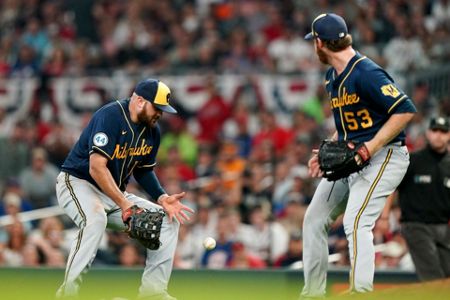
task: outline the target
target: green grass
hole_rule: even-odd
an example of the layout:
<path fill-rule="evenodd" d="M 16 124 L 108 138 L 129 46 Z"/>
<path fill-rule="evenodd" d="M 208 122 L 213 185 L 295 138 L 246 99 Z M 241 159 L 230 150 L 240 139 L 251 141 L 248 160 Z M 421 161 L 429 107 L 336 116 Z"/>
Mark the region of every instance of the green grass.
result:
<path fill-rule="evenodd" d="M 300 287 L 300 281 L 288 283 L 284 272 L 270 272 L 266 271 L 258 272 L 196 271 L 184 271 L 178 270 L 173 272 L 169 288 L 170 294 L 181 300 L 198 300 L 207 299 L 226 300 L 231 299 L 236 300 L 261 299 L 295 299 Z M 39 299 L 53 299 L 56 290 L 63 279 L 64 274 L 63 270 L 37 269 L 0 269 L 0 284 L 1 290 L 0 299 L 16 300 Z M 112 299 L 117 296 L 129 299 L 135 299 L 140 282 L 142 269 L 92 269 L 83 277 L 83 281 L 80 298 L 84 300 Z"/>
<path fill-rule="evenodd" d="M 257 300 L 276 300 L 280 299 L 296 300 L 303 283 L 300 271 L 246 271 L 174 270 L 169 287 L 169 293 L 181 300 Z M 43 300 L 54 299 L 55 292 L 63 279 L 64 273 L 63 269 L 22 269 L 0 268 L 0 300 Z M 399 300 L 443 300 L 450 299 L 450 281 L 424 284 L 410 284 L 416 279 L 409 275 L 394 273 L 376 274 L 376 292 L 362 295 L 336 296 L 329 299 L 338 300 L 348 299 L 357 300 L 376 300 L 380 299 Z M 116 297 L 135 299 L 140 282 L 142 269 L 132 269 L 110 268 L 102 269 L 94 268 L 84 276 L 80 300 L 110 300 Z M 348 275 L 347 271 L 329 273 L 328 287 L 330 292 L 335 294 L 347 286 Z M 402 284 L 394 288 L 382 289 L 394 284 Z"/>

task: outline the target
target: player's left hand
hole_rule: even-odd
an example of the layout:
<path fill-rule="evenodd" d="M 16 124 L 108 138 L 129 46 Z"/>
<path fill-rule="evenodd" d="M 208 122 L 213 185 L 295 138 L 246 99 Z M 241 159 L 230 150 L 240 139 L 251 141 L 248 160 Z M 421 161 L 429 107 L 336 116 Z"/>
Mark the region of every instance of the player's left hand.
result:
<path fill-rule="evenodd" d="M 312 151 L 313 155 L 308 162 L 308 171 L 310 176 L 314 178 L 318 177 L 322 177 L 323 174 L 320 168 L 318 156 L 319 149 L 313 149 Z"/>
<path fill-rule="evenodd" d="M 169 195 L 164 196 L 158 199 L 158 204 L 160 204 L 168 216 L 171 223 L 174 217 L 182 224 L 186 221 L 191 220 L 187 212 L 194 213 L 194 210 L 185 205 L 180 202 L 186 193 L 182 192 L 177 194 Z"/>
<path fill-rule="evenodd" d="M 323 177 L 327 178 L 330 181 L 334 181 L 345 178 L 354 173 L 360 171 L 368 165 L 371 157 L 368 149 L 365 143 L 359 143 L 355 141 L 345 141 L 323 140 L 320 146 L 318 155 L 320 168 L 323 173 Z"/>

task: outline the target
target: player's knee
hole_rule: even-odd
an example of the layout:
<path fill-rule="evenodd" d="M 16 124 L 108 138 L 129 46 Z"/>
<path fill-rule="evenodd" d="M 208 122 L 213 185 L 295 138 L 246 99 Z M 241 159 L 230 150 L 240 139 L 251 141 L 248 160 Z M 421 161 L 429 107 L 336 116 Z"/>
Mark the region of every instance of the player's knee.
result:
<path fill-rule="evenodd" d="M 102 212 L 98 212 L 91 216 L 87 219 L 86 226 L 105 229 L 107 225 L 107 217 L 106 213 Z M 102 233 L 103 235 L 103 231 L 102 230 L 98 230 Z"/>
<path fill-rule="evenodd" d="M 366 232 L 371 231 L 371 227 L 370 224 L 366 224 L 361 222 L 362 221 L 357 222 L 354 217 L 345 217 L 344 215 L 343 223 L 344 231 L 347 236 L 351 236 L 354 232 L 355 230 L 358 232 Z"/>
<path fill-rule="evenodd" d="M 344 231 L 347 236 L 351 235 L 353 233 L 355 226 L 355 220 L 353 217 L 349 217 L 346 215 L 344 215 L 343 222 Z"/>
<path fill-rule="evenodd" d="M 304 218 L 303 225 L 306 226 L 311 222 L 312 222 L 317 219 L 317 217 L 312 211 L 310 207 L 306 210 Z"/>
<path fill-rule="evenodd" d="M 310 232 L 315 232 L 319 231 L 326 230 L 327 226 L 327 220 L 324 219 L 316 215 L 310 213 L 306 213 L 303 224 L 304 233 L 305 231 Z"/>

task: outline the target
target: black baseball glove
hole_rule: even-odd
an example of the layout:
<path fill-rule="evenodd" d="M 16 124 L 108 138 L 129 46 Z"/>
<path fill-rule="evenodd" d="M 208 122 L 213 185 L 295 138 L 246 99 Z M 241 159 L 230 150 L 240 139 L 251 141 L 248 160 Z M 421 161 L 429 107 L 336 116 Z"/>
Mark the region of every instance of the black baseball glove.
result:
<path fill-rule="evenodd" d="M 134 205 L 123 211 L 122 216 L 123 221 L 127 227 L 126 231 L 130 237 L 139 241 L 142 245 L 151 250 L 156 250 L 161 246 L 160 235 L 163 219 L 165 215 L 164 211 L 161 209 L 150 210 Z"/>
<path fill-rule="evenodd" d="M 340 141 L 324 140 L 320 146 L 318 156 L 320 168 L 323 173 L 323 177 L 326 178 L 330 181 L 335 181 L 347 177 L 351 174 L 359 171 L 368 165 L 371 157 L 369 152 L 365 144 L 354 141 Z"/>

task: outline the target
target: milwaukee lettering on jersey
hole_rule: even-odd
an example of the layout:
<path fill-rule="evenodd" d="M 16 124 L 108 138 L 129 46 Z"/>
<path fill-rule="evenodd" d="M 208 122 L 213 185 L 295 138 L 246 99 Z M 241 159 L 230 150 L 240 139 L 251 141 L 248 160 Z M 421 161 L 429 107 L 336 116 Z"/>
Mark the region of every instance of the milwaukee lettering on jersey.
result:
<path fill-rule="evenodd" d="M 326 91 L 329 96 L 329 101 L 333 114 L 339 140 L 357 140 L 361 142 L 369 141 L 379 132 L 389 115 L 395 113 L 399 110 L 414 109 L 410 100 L 406 94 L 400 89 L 396 85 L 391 77 L 380 67 L 371 60 L 357 52 L 350 60 L 344 70 L 339 73 L 332 67 L 327 70 L 325 81 L 329 83 L 325 85 Z M 392 142 L 405 141 L 405 133 L 402 131 L 392 139 Z"/>
<path fill-rule="evenodd" d="M 342 95 L 340 98 L 336 97 L 332 98 L 330 102 L 331 106 L 331 108 L 336 108 L 343 107 L 348 105 L 352 105 L 360 102 L 360 98 L 356 93 L 348 94 L 346 89 L 344 86 Z"/>
<path fill-rule="evenodd" d="M 124 159 L 128 157 L 129 156 L 142 156 L 150 154 L 151 150 L 152 150 L 153 146 L 149 146 L 145 143 L 145 139 L 143 139 L 141 143 L 141 146 L 137 147 L 127 147 L 129 143 L 126 143 L 122 146 L 118 144 L 116 144 L 115 149 L 111 158 L 112 159 Z"/>
<path fill-rule="evenodd" d="M 136 169 L 151 168 L 156 164 L 156 151 L 160 143 L 160 130 L 158 125 L 152 127 L 145 124 L 132 122 L 129 109 L 130 99 L 123 99 L 108 104 L 96 111 L 88 124 L 82 133 L 79 140 L 74 146 L 63 165 L 61 170 L 76 177 L 87 180 L 95 186 L 97 186 L 97 184 L 90 174 L 90 168 L 89 163 L 91 155 L 95 153 L 102 155 L 108 159 L 108 168 L 116 184 L 124 191 L 131 176 Z"/>

